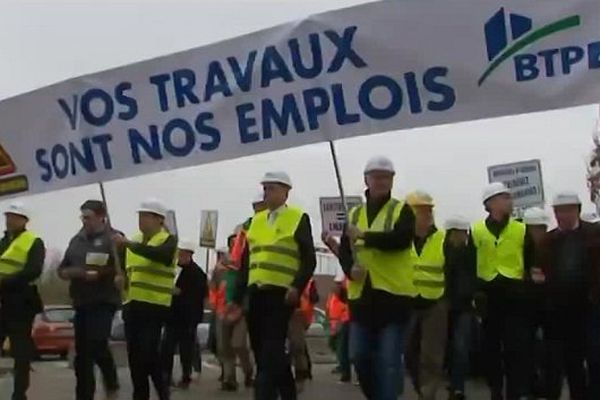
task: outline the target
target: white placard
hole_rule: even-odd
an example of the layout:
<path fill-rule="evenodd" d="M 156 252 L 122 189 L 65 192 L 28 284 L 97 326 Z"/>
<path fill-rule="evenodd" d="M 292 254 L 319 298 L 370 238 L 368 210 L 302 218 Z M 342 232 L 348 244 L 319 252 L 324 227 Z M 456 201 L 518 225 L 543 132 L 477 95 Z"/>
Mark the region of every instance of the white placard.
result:
<path fill-rule="evenodd" d="M 326 231 L 335 236 L 341 236 L 343 231 L 344 225 L 346 221 L 346 215 L 344 211 L 343 203 L 341 197 L 322 197 L 318 200 L 320 201 L 320 206 L 322 225 L 322 230 Z M 362 204 L 362 197 L 358 196 L 346 196 L 347 207 L 349 212 L 355 206 Z"/>
<path fill-rule="evenodd" d="M 502 182 L 508 187 L 513 197 L 514 207 L 522 210 L 531 207 L 544 207 L 544 192 L 541 165 L 540 160 L 530 160 L 488 167 L 488 176 L 489 182 Z"/>
<path fill-rule="evenodd" d="M 216 247 L 216 243 L 218 223 L 218 211 L 214 210 L 204 210 L 201 212 L 200 233 L 200 242 L 199 240 L 200 247 L 210 248 L 214 249 Z"/>

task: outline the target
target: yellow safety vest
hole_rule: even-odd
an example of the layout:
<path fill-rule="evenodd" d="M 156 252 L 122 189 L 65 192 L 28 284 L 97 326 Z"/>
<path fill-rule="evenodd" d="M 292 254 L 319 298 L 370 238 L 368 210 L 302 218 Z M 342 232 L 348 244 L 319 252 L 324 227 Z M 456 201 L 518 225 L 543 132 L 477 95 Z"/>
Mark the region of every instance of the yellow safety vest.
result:
<path fill-rule="evenodd" d="M 294 236 L 304 212 L 298 208 L 287 206 L 280 210 L 274 222 L 270 224 L 268 220 L 269 210 L 259 212 L 253 217 L 247 235 L 250 258 L 250 265 L 248 285 L 273 285 L 287 288 L 291 285 L 300 267 L 300 255 L 299 248 Z"/>
<path fill-rule="evenodd" d="M 365 247 L 364 240 L 360 239 L 355 243 L 355 262 L 366 270 L 374 289 L 382 290 L 392 294 L 412 297 L 416 297 L 416 289 L 413 282 L 414 270 L 412 252 L 410 248 L 398 251 L 383 251 L 378 249 Z M 357 226 L 362 232 L 388 232 L 392 230 L 401 213 L 404 203 L 391 198 L 382 208 L 369 227 L 366 206 L 361 204 L 350 211 L 350 220 L 352 224 Z M 348 296 L 351 300 L 360 298 L 366 280 L 366 276 L 361 280 L 350 280 L 348 286 Z"/>
<path fill-rule="evenodd" d="M 175 278 L 177 254 L 175 256 L 171 264 L 167 265 L 159 262 L 153 261 L 137 254 L 128 249 L 126 255 L 126 267 L 129 283 L 127 293 L 126 302 L 137 301 L 149 303 L 168 307 L 171 305 L 173 288 L 175 283 Z M 169 234 L 165 229 L 154 235 L 145 245 L 156 247 L 164 243 L 169 238 Z M 143 236 L 140 232 L 132 240 L 138 243 L 143 243 Z"/>
<path fill-rule="evenodd" d="M 415 261 L 414 283 L 420 296 L 426 299 L 433 300 L 437 300 L 443 296 L 445 289 L 445 276 L 444 271 L 445 259 L 444 250 L 445 232 L 440 229 L 427 238 L 420 254 L 418 254 L 415 247 L 413 246 Z"/>
<path fill-rule="evenodd" d="M 29 252 L 38 236 L 28 231 L 24 231 L 16 238 L 12 242 L 0 257 L 0 279 L 21 272 L 27 262 Z"/>
<path fill-rule="evenodd" d="M 511 219 L 497 239 L 488 229 L 484 220 L 475 224 L 472 229 L 472 238 L 477 251 L 477 271 L 478 277 L 485 281 L 489 282 L 496 278 L 499 274 L 507 278 L 521 280 L 524 278 L 524 264 L 523 253 L 525 238 L 526 226 L 522 223 L 515 220 Z"/>

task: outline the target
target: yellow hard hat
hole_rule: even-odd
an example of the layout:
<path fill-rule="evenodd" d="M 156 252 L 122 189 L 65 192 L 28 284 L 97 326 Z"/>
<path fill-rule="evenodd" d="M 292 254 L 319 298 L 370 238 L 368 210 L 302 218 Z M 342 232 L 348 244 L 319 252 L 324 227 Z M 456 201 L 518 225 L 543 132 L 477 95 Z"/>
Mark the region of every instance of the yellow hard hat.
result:
<path fill-rule="evenodd" d="M 406 203 L 412 207 L 419 206 L 429 206 L 434 207 L 434 202 L 432 196 L 427 193 L 423 191 L 415 191 L 408 194 L 406 198 Z"/>

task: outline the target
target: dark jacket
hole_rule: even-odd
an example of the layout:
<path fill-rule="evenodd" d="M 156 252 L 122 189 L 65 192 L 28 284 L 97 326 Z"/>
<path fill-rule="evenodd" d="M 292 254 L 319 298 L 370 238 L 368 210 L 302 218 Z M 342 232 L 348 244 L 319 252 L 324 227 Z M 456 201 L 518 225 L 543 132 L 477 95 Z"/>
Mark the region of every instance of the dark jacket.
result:
<path fill-rule="evenodd" d="M 120 292 L 113 281 L 117 272 L 111 235 L 117 232 L 107 230 L 94 234 L 87 234 L 83 229 L 72 238 L 66 251 L 62 262 L 59 267 L 59 271 L 75 269 L 79 273 L 84 274 L 86 270 L 94 270 L 98 272 L 98 279 L 94 281 L 87 281 L 82 277 L 72 278 L 70 282 L 70 294 L 75 307 L 99 304 L 110 304 L 118 307 L 121 302 Z M 89 255 L 96 255 L 106 257 L 105 265 L 87 265 Z M 124 261 L 124 254 L 119 254 L 119 260 L 120 266 Z"/>
<path fill-rule="evenodd" d="M 349 302 L 352 319 L 371 326 L 381 326 L 395 322 L 403 323 L 407 321 L 413 301 L 410 297 L 394 295 L 385 291 L 374 289 L 368 275 L 360 298 Z M 365 232 L 365 247 L 378 249 L 384 251 L 393 251 L 410 249 L 413 243 L 415 232 L 415 216 L 410 206 L 405 204 L 391 232 Z M 346 276 L 350 279 L 350 273 L 354 263 L 349 238 L 344 234 L 341 239 L 339 251 L 339 261 Z M 367 191 L 366 196 L 367 217 L 369 226 L 373 222 L 379 212 L 390 198 L 391 194 L 386 198 L 376 202 L 372 200 Z M 397 267 L 390 264 L 389 268 Z"/>
<path fill-rule="evenodd" d="M 0 294 L 1 312 L 5 315 L 17 318 L 21 316 L 28 317 L 42 311 L 43 307 L 36 285 L 29 284 L 39 278 L 43 270 L 43 266 L 45 258 L 45 249 L 43 241 L 38 238 L 34 242 L 32 247 L 29 252 L 26 264 L 22 270 L 18 273 L 0 280 Z M 4 253 L 10 245 L 19 235 L 12 237 L 6 232 L 4 236 L 0 241 L 0 254 Z"/>
<path fill-rule="evenodd" d="M 546 289 L 550 301 L 562 301 L 561 297 L 568 297 L 572 299 L 579 294 L 581 298 L 586 298 L 596 303 L 600 303 L 600 226 L 581 221 L 579 228 L 574 231 L 566 232 L 555 229 L 545 234 L 540 246 L 536 264 L 543 270 L 546 277 Z M 574 275 L 575 280 L 572 280 L 561 271 L 565 259 L 570 260 L 578 259 L 578 263 L 581 267 L 582 271 L 568 271 L 565 273 Z M 584 254 L 568 254 L 572 251 L 582 251 Z"/>
<path fill-rule="evenodd" d="M 171 307 L 171 323 L 197 324 L 202 322 L 204 310 L 204 301 L 207 295 L 208 288 L 207 281 L 207 277 L 203 270 L 193 261 L 190 265 L 182 267 L 176 282 L 176 287 L 182 291 L 179 295 L 174 295 Z"/>
<path fill-rule="evenodd" d="M 475 292 L 477 288 L 477 280 L 476 261 L 473 256 L 473 253 L 468 251 L 467 243 L 463 246 L 453 246 L 447 238 L 444 244 L 445 262 L 446 286 L 446 295 L 449 301 L 451 309 L 455 311 L 465 311 L 471 309 Z"/>
<path fill-rule="evenodd" d="M 311 223 L 308 214 L 304 214 L 301 219 L 294 235 L 295 240 L 298 245 L 300 256 L 300 267 L 291 285 L 301 294 L 313 275 L 316 264 L 316 255 L 312 233 Z M 233 298 L 233 302 L 237 304 L 242 304 L 247 291 L 247 287 L 249 275 L 249 260 L 250 256 L 248 246 L 246 246 L 242 259 L 242 263 L 235 287 L 235 292 Z"/>

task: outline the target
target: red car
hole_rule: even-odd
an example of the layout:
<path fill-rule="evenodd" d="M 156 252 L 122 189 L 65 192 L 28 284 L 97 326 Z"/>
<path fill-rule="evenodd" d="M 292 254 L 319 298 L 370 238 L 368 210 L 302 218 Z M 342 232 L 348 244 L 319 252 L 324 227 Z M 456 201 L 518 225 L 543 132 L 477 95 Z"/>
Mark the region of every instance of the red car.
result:
<path fill-rule="evenodd" d="M 53 305 L 44 307 L 44 311 L 36 316 L 33 325 L 32 332 L 32 336 L 36 351 L 38 356 L 45 355 L 60 355 L 62 359 L 66 359 L 70 349 L 74 344 L 74 331 L 73 320 L 75 312 L 71 306 L 57 305 Z"/>

